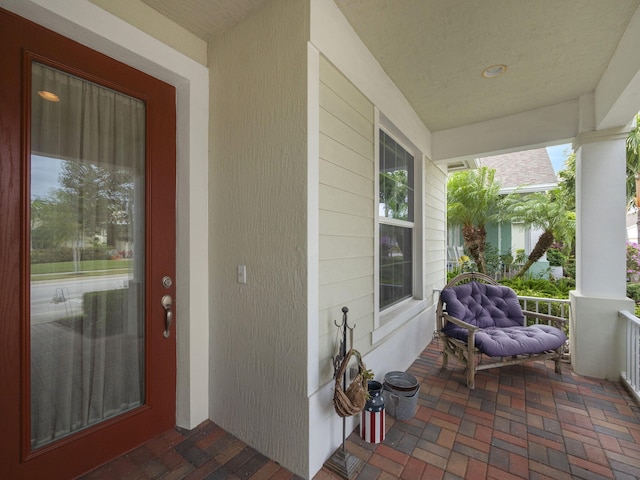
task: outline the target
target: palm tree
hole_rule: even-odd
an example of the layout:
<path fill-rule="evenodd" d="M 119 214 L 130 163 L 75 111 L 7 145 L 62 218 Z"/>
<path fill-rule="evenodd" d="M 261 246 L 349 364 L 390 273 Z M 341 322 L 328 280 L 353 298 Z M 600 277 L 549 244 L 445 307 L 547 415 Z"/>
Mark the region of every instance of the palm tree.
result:
<path fill-rule="evenodd" d="M 640 130 L 637 125 L 640 121 L 640 113 L 635 116 L 634 126 L 629 133 L 626 142 L 626 187 L 628 208 L 632 206 L 636 207 L 637 215 L 636 221 L 638 232 L 640 232 L 640 213 L 639 202 L 637 197 L 640 192 L 637 191 L 637 183 L 640 172 Z"/>
<path fill-rule="evenodd" d="M 522 196 L 515 194 L 510 195 L 504 202 L 506 215 L 512 219 L 523 222 L 525 226 L 543 229 L 542 233 L 521 269 L 516 273 L 515 277 L 522 277 L 532 265 L 541 258 L 556 240 L 569 246 L 573 241 L 575 230 L 575 215 L 571 212 L 567 212 L 562 201 L 558 201 L 558 192 L 551 191 L 546 193 L 538 192 Z"/>
<path fill-rule="evenodd" d="M 468 170 L 454 173 L 449 178 L 447 185 L 447 221 L 450 226 L 461 226 L 465 249 L 475 262 L 478 271 L 486 274 L 485 248 L 486 244 L 486 224 L 499 221 L 498 206 L 501 198 L 499 194 L 500 184 L 495 181 L 495 170 L 487 167 L 482 167 L 476 170 Z"/>
<path fill-rule="evenodd" d="M 566 158 L 564 164 L 564 168 L 558 172 L 558 189 L 554 190 L 554 194 L 556 194 L 558 199 L 563 202 L 567 211 L 575 211 L 576 177 L 576 156 L 575 152 L 571 152 Z"/>

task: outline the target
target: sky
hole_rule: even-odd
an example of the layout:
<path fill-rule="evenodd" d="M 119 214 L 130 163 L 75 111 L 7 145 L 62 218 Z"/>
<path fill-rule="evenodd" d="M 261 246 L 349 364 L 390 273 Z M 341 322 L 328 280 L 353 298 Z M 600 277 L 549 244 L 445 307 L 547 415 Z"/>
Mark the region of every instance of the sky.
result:
<path fill-rule="evenodd" d="M 567 156 L 572 152 L 572 148 L 571 144 L 566 144 L 550 147 L 546 147 L 547 152 L 551 160 L 556 175 L 559 171 L 564 169 L 564 162 Z"/>
<path fill-rule="evenodd" d="M 36 155 L 32 155 L 31 160 L 31 198 L 33 199 L 37 197 L 44 198 L 49 196 L 55 189 L 59 188 L 59 175 L 62 163 L 60 160 Z"/>

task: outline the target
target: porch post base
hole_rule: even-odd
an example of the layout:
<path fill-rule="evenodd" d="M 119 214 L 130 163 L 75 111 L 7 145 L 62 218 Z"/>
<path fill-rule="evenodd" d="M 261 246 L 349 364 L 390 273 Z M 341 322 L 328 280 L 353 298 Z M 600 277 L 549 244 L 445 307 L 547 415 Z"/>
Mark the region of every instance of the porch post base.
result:
<path fill-rule="evenodd" d="M 592 377 L 617 381 L 626 363 L 625 322 L 619 317 L 618 312 L 624 310 L 633 313 L 635 306 L 633 300 L 626 298 L 604 298 L 582 295 L 576 291 L 570 292 L 571 306 L 570 333 L 569 337 L 571 362 L 573 369 L 577 374 Z"/>

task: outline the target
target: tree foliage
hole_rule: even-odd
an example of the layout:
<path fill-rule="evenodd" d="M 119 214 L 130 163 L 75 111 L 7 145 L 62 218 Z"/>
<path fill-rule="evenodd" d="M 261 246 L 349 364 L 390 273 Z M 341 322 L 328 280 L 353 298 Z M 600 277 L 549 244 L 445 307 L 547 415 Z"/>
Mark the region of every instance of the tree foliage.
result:
<path fill-rule="evenodd" d="M 626 140 L 626 167 L 627 197 L 629 204 L 633 203 L 638 193 L 636 190 L 636 176 L 640 171 L 640 130 L 638 127 L 638 122 L 640 122 L 640 113 L 635 118 L 634 126 L 630 131 Z"/>
<path fill-rule="evenodd" d="M 505 214 L 513 220 L 521 222 L 526 226 L 541 229 L 542 233 L 521 269 L 517 272 L 516 277 L 524 275 L 529 268 L 544 255 L 547 250 L 557 241 L 567 245 L 572 245 L 575 234 L 575 214 L 567 211 L 563 202 L 558 200 L 558 191 L 538 192 L 525 195 L 512 194 L 504 201 Z"/>
<path fill-rule="evenodd" d="M 547 192 L 539 192 L 526 195 L 516 192 L 504 197 L 500 196 L 500 185 L 495 180 L 495 170 L 485 167 L 475 170 L 456 172 L 449 177 L 447 195 L 447 219 L 450 226 L 461 226 L 465 249 L 476 263 L 477 270 L 486 273 L 487 264 L 486 225 L 503 221 L 517 221 L 528 227 L 542 230 L 542 234 L 520 270 L 515 276 L 522 277 L 554 244 L 560 244 L 565 255 L 570 254 L 575 240 L 575 197 L 576 185 L 575 154 L 571 153 L 566 158 L 564 168 L 559 174 L 559 187 Z"/>
<path fill-rule="evenodd" d="M 380 203 L 384 205 L 384 216 L 388 218 L 400 219 L 407 220 L 409 215 L 409 200 L 408 198 L 409 190 L 407 170 L 396 170 L 389 172 L 380 172 Z"/>
<path fill-rule="evenodd" d="M 115 246 L 116 226 L 121 225 L 128 227 L 133 220 L 132 205 L 134 192 L 131 171 L 113 166 L 101 166 L 87 162 L 64 161 L 59 177 L 59 186 L 48 198 L 35 198 L 31 204 L 32 249 L 48 249 L 56 247 L 70 246 L 74 253 L 74 260 L 77 264 L 81 260 L 80 255 L 83 248 L 94 243 L 98 237 L 105 237 L 108 245 Z"/>
<path fill-rule="evenodd" d="M 495 179 L 495 170 L 487 167 L 482 167 L 476 170 L 467 170 L 455 173 L 450 176 L 447 185 L 447 221 L 450 226 L 461 226 L 465 249 L 474 260 L 479 272 L 487 273 L 485 256 L 486 242 L 486 225 L 500 220 L 500 185 Z"/>
<path fill-rule="evenodd" d="M 77 223 L 74 213 L 68 207 L 66 200 L 66 196 L 60 191 L 56 191 L 54 197 L 50 198 L 38 198 L 32 201 L 31 208 L 31 243 L 33 249 L 49 249 L 63 245 L 74 238 L 74 233 L 77 229 Z"/>
<path fill-rule="evenodd" d="M 576 203 L 576 156 L 575 152 L 571 152 L 566 158 L 564 164 L 564 168 L 560 171 L 558 173 L 559 182 L 558 187 L 554 192 L 558 201 L 561 201 L 567 211 L 575 211 Z"/>
<path fill-rule="evenodd" d="M 636 207 L 636 221 L 637 231 L 640 232 L 640 208 L 638 208 L 638 203 L 637 198 L 640 193 L 636 187 L 637 184 L 636 179 L 640 173 L 640 130 L 637 125 L 640 121 L 640 114 L 636 114 L 634 121 L 634 126 L 630 131 L 626 140 L 626 183 L 627 209 Z"/>

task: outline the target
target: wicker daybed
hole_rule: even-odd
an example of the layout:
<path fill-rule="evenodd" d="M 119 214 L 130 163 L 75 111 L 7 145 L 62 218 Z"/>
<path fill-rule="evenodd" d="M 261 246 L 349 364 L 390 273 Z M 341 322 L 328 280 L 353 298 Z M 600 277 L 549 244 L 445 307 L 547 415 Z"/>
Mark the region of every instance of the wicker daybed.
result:
<path fill-rule="evenodd" d="M 561 375 L 561 359 L 567 338 L 563 329 L 566 319 L 541 313 L 522 310 L 516 294 L 511 288 L 499 284 L 490 277 L 479 273 L 465 273 L 457 276 L 447 283 L 441 292 L 437 308 L 437 333 L 443 344 L 443 368 L 447 368 L 448 355 L 453 355 L 467 367 L 467 386 L 472 390 L 475 386 L 475 373 L 480 370 L 517 364 L 533 360 L 550 359 L 555 360 L 555 372 Z M 528 326 L 526 318 L 531 318 L 538 322 Z"/>

